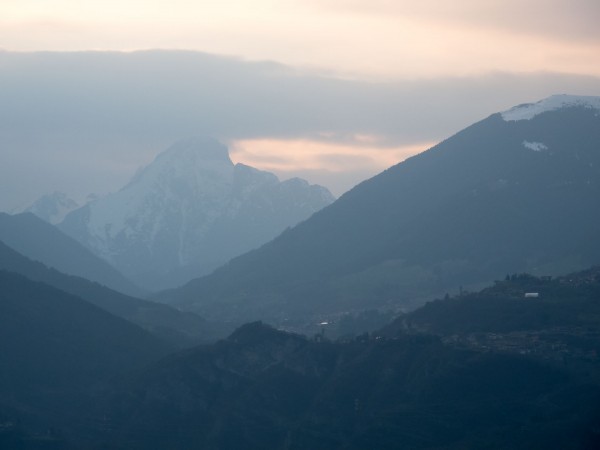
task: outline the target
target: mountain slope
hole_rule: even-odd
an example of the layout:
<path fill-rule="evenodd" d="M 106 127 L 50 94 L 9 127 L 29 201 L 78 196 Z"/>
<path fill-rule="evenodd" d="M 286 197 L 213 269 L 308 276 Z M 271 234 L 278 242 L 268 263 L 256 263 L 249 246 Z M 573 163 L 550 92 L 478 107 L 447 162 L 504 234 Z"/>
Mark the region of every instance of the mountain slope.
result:
<path fill-rule="evenodd" d="M 275 175 L 240 164 L 233 165 L 225 146 L 211 139 L 191 138 L 177 143 L 162 153 L 148 166 L 138 173 L 130 183 L 118 192 L 97 200 L 69 214 L 60 226 L 62 230 L 91 249 L 141 285 L 154 289 L 176 286 L 202 274 L 208 273 L 231 258 L 259 246 L 333 201 L 331 194 L 323 187 L 311 185 L 299 179 L 280 182 Z"/>
<path fill-rule="evenodd" d="M 177 345 L 190 345 L 213 340 L 219 337 L 224 337 L 229 330 L 223 331 L 216 325 L 208 322 L 193 313 L 179 311 L 169 306 L 128 296 L 101 285 L 76 276 L 66 275 L 54 269 L 49 268 L 42 264 L 31 260 L 13 250 L 0 241 L 0 270 L 17 273 L 26 277 L 33 281 L 42 282 L 68 293 L 76 296 L 109 312 L 114 315 L 128 320 L 158 336 Z"/>
<path fill-rule="evenodd" d="M 237 319 L 259 317 L 278 323 L 303 316 L 309 322 L 325 315 L 371 308 L 411 308 L 434 296 L 467 285 L 489 282 L 508 272 L 559 273 L 592 265 L 600 261 L 600 241 L 595 238 L 600 217 L 600 104 L 597 97 L 557 96 L 501 114 L 495 114 L 469 127 L 429 150 L 393 167 L 356 187 L 331 205 L 259 249 L 235 259 L 211 275 L 191 282 L 182 288 L 161 294 L 162 299 L 199 311 L 202 315 Z"/>
<path fill-rule="evenodd" d="M 141 295 L 142 291 L 115 269 L 83 246 L 50 224 L 30 213 L 11 215 L 0 213 L 0 240 L 13 249 L 25 256 L 33 260 L 39 261 L 64 273 L 85 278 L 107 286 L 112 289 L 132 295 Z"/>
<path fill-rule="evenodd" d="M 95 402 L 102 398 L 101 394 L 115 378 L 156 360 L 170 351 L 171 347 L 140 328 L 76 297 L 44 284 L 35 282 L 16 274 L 0 271 L 0 393 L 0 410 L 14 410 L 12 421 L 23 421 L 23 425 L 44 430 L 54 426 L 69 429 L 81 429 L 98 424 L 90 416 Z"/>

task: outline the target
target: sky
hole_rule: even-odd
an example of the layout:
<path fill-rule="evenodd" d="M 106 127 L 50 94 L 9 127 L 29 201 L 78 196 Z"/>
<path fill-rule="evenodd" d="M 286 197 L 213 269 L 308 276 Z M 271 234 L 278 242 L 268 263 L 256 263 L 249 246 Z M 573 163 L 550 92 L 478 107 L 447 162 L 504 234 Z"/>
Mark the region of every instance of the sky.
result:
<path fill-rule="evenodd" d="M 120 189 L 135 172 L 176 140 L 200 133 L 216 137 L 230 145 L 232 160 L 275 172 L 282 179 L 297 175 L 326 186 L 337 196 L 364 179 L 430 146 L 489 114 L 558 93 L 600 95 L 600 8 L 598 0 L 457 0 L 453 1 L 353 0 L 232 0 L 210 1 L 172 0 L 19 0 L 0 3 L 0 210 L 14 210 L 51 191 L 61 190 L 80 200 L 92 192 L 102 194 Z"/>

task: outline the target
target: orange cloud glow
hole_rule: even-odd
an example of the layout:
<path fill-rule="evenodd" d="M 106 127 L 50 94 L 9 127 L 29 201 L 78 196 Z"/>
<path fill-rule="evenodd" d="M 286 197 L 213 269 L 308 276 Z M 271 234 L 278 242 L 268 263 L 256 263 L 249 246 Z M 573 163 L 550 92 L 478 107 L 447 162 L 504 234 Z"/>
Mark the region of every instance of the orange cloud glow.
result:
<path fill-rule="evenodd" d="M 336 143 L 302 139 L 296 140 L 254 139 L 236 141 L 230 144 L 230 154 L 233 161 L 276 173 L 279 177 L 284 179 L 294 176 L 301 176 L 314 183 L 322 183 L 324 179 L 335 179 L 337 173 L 343 181 L 327 183 L 337 196 L 360 181 L 427 149 L 436 144 L 431 142 L 399 147 L 377 146 L 378 138 L 371 136 L 357 136 L 358 145 L 344 145 Z M 346 177 L 341 174 L 355 174 Z"/>
<path fill-rule="evenodd" d="M 368 137 L 359 137 L 363 141 L 360 146 L 355 146 L 311 140 L 291 140 L 257 139 L 237 141 L 231 144 L 231 156 L 234 161 L 271 171 L 285 171 L 301 168 L 307 170 L 325 170 L 333 172 L 342 172 L 350 170 L 365 169 L 383 170 L 431 147 L 434 143 L 428 143 L 399 147 L 380 147 L 373 145 L 369 145 Z M 375 138 L 371 138 L 374 145 Z"/>

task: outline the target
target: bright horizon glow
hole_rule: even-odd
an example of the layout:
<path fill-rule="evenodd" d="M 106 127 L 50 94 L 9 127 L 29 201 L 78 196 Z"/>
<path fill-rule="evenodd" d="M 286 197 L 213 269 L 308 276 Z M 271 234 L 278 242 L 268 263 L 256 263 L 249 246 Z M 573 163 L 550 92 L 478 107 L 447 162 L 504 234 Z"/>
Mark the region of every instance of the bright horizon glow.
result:
<path fill-rule="evenodd" d="M 457 76 L 485 73 L 508 69 L 518 72 L 539 70 L 600 75 L 600 34 L 591 32 L 579 39 L 572 38 L 578 29 L 585 29 L 590 19 L 585 17 L 585 7 L 578 16 L 576 2 L 553 1 L 542 3 L 536 0 L 527 6 L 512 0 L 486 2 L 486 7 L 469 0 L 457 1 L 451 9 L 444 1 L 424 1 L 422 6 L 417 7 L 406 1 L 389 2 L 381 0 L 370 3 L 351 1 L 347 3 L 330 1 L 256 0 L 252 4 L 239 0 L 225 0 L 218 2 L 115 0 L 105 2 L 62 0 L 47 2 L 39 0 L 25 0 L 0 4 L 0 47 L 10 51 L 50 51 L 183 49 L 230 55 L 252 60 L 270 60 L 346 76 L 379 78 Z M 536 10 L 531 5 L 542 7 L 537 18 L 545 27 L 525 22 L 524 17 Z M 590 10 L 589 1 L 580 1 Z"/>

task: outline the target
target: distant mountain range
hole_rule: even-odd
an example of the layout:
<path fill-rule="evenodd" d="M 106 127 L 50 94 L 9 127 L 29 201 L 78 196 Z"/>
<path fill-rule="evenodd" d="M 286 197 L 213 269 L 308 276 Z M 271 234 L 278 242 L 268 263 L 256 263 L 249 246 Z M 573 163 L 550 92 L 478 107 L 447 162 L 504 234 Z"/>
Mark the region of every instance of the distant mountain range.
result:
<path fill-rule="evenodd" d="M 107 287 L 80 277 L 64 274 L 39 262 L 30 260 L 12 249 L 0 241 L 0 270 L 22 275 L 35 282 L 41 282 L 86 301 L 116 316 L 127 320 L 135 324 L 175 346 L 179 347 L 190 346 L 208 342 L 224 336 L 232 330 L 221 325 L 209 323 L 193 313 L 180 311 L 166 305 L 132 297 L 113 290 Z"/>
<path fill-rule="evenodd" d="M 535 274 L 557 274 L 600 263 L 600 241 L 597 237 L 600 215 L 600 98 L 560 95 L 495 114 L 467 128 L 430 149 L 395 166 L 359 185 L 332 204 L 260 248 L 234 259 L 208 276 L 194 280 L 181 288 L 159 294 L 160 299 L 198 312 L 205 316 L 240 321 L 256 318 L 292 328 L 367 309 L 409 310 L 434 297 L 501 278 L 507 273 L 526 271 Z"/>
<path fill-rule="evenodd" d="M 258 247 L 276 236 L 287 228 L 302 221 L 334 200 L 328 190 L 297 178 L 280 182 L 275 175 L 241 164 L 232 164 L 227 148 L 215 140 L 206 138 L 191 138 L 177 143 L 162 153 L 118 192 L 96 200 L 68 214 L 59 227 L 63 231 L 103 258 L 139 285 L 151 290 L 177 286 L 206 273 L 225 263 L 231 258 Z"/>

